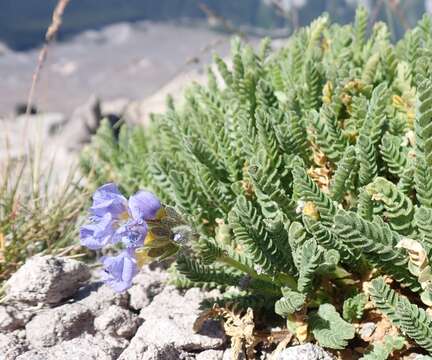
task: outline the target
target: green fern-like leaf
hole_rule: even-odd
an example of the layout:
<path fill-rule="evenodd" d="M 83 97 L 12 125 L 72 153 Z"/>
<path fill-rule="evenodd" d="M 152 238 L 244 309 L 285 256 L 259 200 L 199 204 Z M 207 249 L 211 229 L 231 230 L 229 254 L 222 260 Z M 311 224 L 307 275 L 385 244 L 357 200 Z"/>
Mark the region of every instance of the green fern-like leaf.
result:
<path fill-rule="evenodd" d="M 345 300 L 343 306 L 343 318 L 347 321 L 352 322 L 360 320 L 363 316 L 365 306 L 368 300 L 368 298 L 365 294 L 361 293 L 356 295 Z"/>
<path fill-rule="evenodd" d="M 360 134 L 357 144 L 359 163 L 359 185 L 362 186 L 369 184 L 377 175 L 378 172 L 376 156 L 376 150 L 370 138 Z"/>
<path fill-rule="evenodd" d="M 386 211 L 385 216 L 389 219 L 390 227 L 394 230 L 403 235 L 408 235 L 412 233 L 412 226 L 414 214 L 414 207 L 410 199 L 404 194 L 391 182 L 381 177 L 377 177 L 371 185 L 368 185 L 366 189 L 373 198 L 380 202 L 382 202 Z"/>
<path fill-rule="evenodd" d="M 372 281 L 368 290 L 371 297 L 377 308 L 387 316 L 394 324 L 399 326 L 401 320 L 400 316 L 398 312 L 398 303 L 401 302 L 405 305 L 405 300 L 385 283 L 384 279 L 381 277 Z"/>
<path fill-rule="evenodd" d="M 248 169 L 248 173 L 254 186 L 257 199 L 263 209 L 263 213 L 268 219 L 277 216 L 278 211 L 282 211 L 287 217 L 291 219 L 295 217 L 295 203 L 288 194 L 288 191 L 283 188 L 281 180 L 281 173 L 276 170 L 272 170 L 271 160 L 266 155 L 265 151 L 260 151 L 252 162 Z"/>
<path fill-rule="evenodd" d="M 387 360 L 391 354 L 391 353 L 395 351 L 400 350 L 404 347 L 405 341 L 403 337 L 397 336 L 386 336 L 382 342 L 374 345 L 373 350 L 359 359 L 366 360 Z"/>
<path fill-rule="evenodd" d="M 270 273 L 274 271 L 279 267 L 283 269 L 285 264 L 283 262 L 284 257 L 280 255 L 278 250 L 268 231 L 265 228 L 262 216 L 258 212 L 257 208 L 252 203 L 243 197 L 239 197 L 235 206 L 229 215 L 229 223 L 232 228 L 237 243 L 244 245 L 250 258 L 254 260 L 263 270 Z"/>
<path fill-rule="evenodd" d="M 293 314 L 301 309 L 304 305 L 307 297 L 303 294 L 293 291 L 289 289 L 282 289 L 283 297 L 277 301 L 276 300 L 275 307 L 275 313 L 283 317 L 287 317 L 289 315 Z"/>
<path fill-rule="evenodd" d="M 372 221 L 373 217 L 374 210 L 374 206 L 373 202 L 372 197 L 369 193 L 366 192 L 364 188 L 361 188 L 359 194 L 358 198 L 357 211 L 358 215 L 365 220 L 370 221 Z"/>
<path fill-rule="evenodd" d="M 367 10 L 362 6 L 358 6 L 355 16 L 353 33 L 354 37 L 354 53 L 355 59 L 359 62 L 362 55 L 362 50 L 366 42 L 366 35 L 368 23 L 368 15 Z"/>
<path fill-rule="evenodd" d="M 298 250 L 297 256 L 300 260 L 298 270 L 299 274 L 298 283 L 298 291 L 305 294 L 309 293 L 312 290 L 314 278 L 319 266 L 323 262 L 324 254 L 324 250 L 317 245 L 316 241 L 311 239 L 306 241 Z"/>
<path fill-rule="evenodd" d="M 381 147 L 380 145 L 381 154 L 388 167 L 389 171 L 394 175 L 400 177 L 405 170 L 408 162 L 407 155 L 406 151 L 401 147 L 401 140 L 399 137 L 386 133 L 383 137 Z"/>
<path fill-rule="evenodd" d="M 347 144 L 346 140 L 342 137 L 342 133 L 338 121 L 338 113 L 335 106 L 325 105 L 321 109 L 319 115 L 315 112 L 309 113 L 310 122 L 313 127 L 315 135 L 315 141 L 326 156 L 334 162 L 339 161 L 343 155 L 345 148 Z"/>
<path fill-rule="evenodd" d="M 425 207 L 420 207 L 416 209 L 415 216 L 415 223 L 420 233 L 422 241 L 427 248 L 432 248 L 432 225 L 431 221 L 432 217 L 432 209 Z"/>
<path fill-rule="evenodd" d="M 432 354 L 432 318 L 422 309 L 411 303 L 407 307 L 407 304 L 403 304 L 399 303 L 397 310 L 399 314 L 400 318 L 400 326 L 403 332 L 412 339 L 423 348 Z"/>
<path fill-rule="evenodd" d="M 295 167 L 293 170 L 294 182 L 294 191 L 298 198 L 303 200 L 312 202 L 316 206 L 318 210 L 323 223 L 326 224 L 332 224 L 333 217 L 336 212 L 336 208 L 333 202 L 327 195 L 323 193 L 314 181 L 306 174 L 305 170 L 299 167 Z"/>
<path fill-rule="evenodd" d="M 386 97 L 387 87 L 385 83 L 382 83 L 374 89 L 372 95 L 371 99 L 369 103 L 368 109 L 365 120 L 361 129 L 360 128 L 360 133 L 367 136 L 371 141 L 374 145 L 378 143 L 382 134 L 384 126 L 387 120 L 385 111 L 387 95 Z"/>
<path fill-rule="evenodd" d="M 421 346 L 430 352 L 432 352 L 432 318 L 422 309 L 416 305 L 411 303 L 404 297 L 399 295 L 386 284 L 382 278 L 377 278 L 371 282 L 369 290 L 371 297 L 378 309 L 391 319 L 395 324 L 401 328 L 402 332 L 411 338 Z"/>
<path fill-rule="evenodd" d="M 333 249 L 337 251 L 340 255 L 343 263 L 351 264 L 356 263 L 359 258 L 360 254 L 348 246 L 335 234 L 333 230 L 328 228 L 324 226 L 318 221 L 304 215 L 303 221 L 308 232 L 314 237 L 318 244 L 322 246 L 327 249 Z"/>
<path fill-rule="evenodd" d="M 415 177 L 416 194 L 420 204 L 428 207 L 432 207 L 432 172 L 431 174 L 432 157 L 432 85 L 431 81 L 426 79 L 420 83 L 418 93 L 415 125 L 416 139 L 416 154 Z"/>
<path fill-rule="evenodd" d="M 349 182 L 349 177 L 352 171 L 354 170 L 356 162 L 355 149 L 354 147 L 347 147 L 344 153 L 343 157 L 337 165 L 337 169 L 333 177 L 330 194 L 333 200 L 340 202 L 348 190 L 347 186 Z"/>
<path fill-rule="evenodd" d="M 242 278 L 242 274 L 219 267 L 213 267 L 202 264 L 198 261 L 183 256 L 177 258 L 177 269 L 179 273 L 185 276 L 189 279 L 194 282 L 203 283 L 214 283 L 227 286 L 237 286 Z"/>
<path fill-rule="evenodd" d="M 348 343 L 348 341 L 354 338 L 355 332 L 354 326 L 344 321 L 340 316 L 333 305 L 329 304 L 321 304 L 317 313 L 312 315 L 310 321 L 312 332 L 315 338 L 321 346 L 336 349 L 342 349 L 346 347 Z"/>
<path fill-rule="evenodd" d="M 395 248 L 400 239 L 399 235 L 391 230 L 388 226 L 383 223 L 381 225 L 364 220 L 354 213 L 342 212 L 335 217 L 335 231 L 346 244 L 362 252 L 370 263 L 386 272 L 400 282 L 410 287 L 415 291 L 420 290 L 417 279 L 408 271 L 408 259 L 403 252 Z"/>

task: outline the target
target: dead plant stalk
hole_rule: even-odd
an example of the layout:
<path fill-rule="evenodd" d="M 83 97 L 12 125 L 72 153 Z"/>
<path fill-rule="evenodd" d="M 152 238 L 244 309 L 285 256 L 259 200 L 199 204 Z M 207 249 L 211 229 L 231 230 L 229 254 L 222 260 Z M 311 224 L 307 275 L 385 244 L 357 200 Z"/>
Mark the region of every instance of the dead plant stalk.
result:
<path fill-rule="evenodd" d="M 26 110 L 26 115 L 29 115 L 34 95 L 36 84 L 40 74 L 42 68 L 47 58 L 48 50 L 49 45 L 55 37 L 59 30 L 62 23 L 62 19 L 65 9 L 70 1 L 71 0 L 59 0 L 53 12 L 52 21 L 46 32 L 44 44 L 39 54 L 37 64 L 34 73 L 33 72 L 31 87 L 29 92 Z"/>

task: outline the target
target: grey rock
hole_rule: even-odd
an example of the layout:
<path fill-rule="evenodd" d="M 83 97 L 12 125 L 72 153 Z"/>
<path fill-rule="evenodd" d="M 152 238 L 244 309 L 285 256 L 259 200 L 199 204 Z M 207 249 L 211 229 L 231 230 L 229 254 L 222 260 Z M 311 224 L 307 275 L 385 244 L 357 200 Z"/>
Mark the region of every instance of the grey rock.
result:
<path fill-rule="evenodd" d="M 29 321 L 32 316 L 31 312 L 25 309 L 19 309 L 13 306 L 9 305 L 0 305 L 0 332 L 10 332 L 24 327 L 27 322 Z"/>
<path fill-rule="evenodd" d="M 141 311 L 140 316 L 144 319 L 144 323 L 140 328 L 141 332 L 145 331 L 145 336 L 147 343 L 158 344 L 163 345 L 169 343 L 174 343 L 177 348 L 187 351 L 214 349 L 220 348 L 225 343 L 225 336 L 219 322 L 210 320 L 206 322 L 199 333 L 194 333 L 193 328 L 193 324 L 201 312 L 200 303 L 209 295 L 199 289 L 195 288 L 189 290 L 183 295 L 173 287 L 167 286 L 163 291 L 153 299 L 152 303 Z"/>
<path fill-rule="evenodd" d="M 26 336 L 26 334 L 25 329 L 21 329 L 14 331 L 8 334 L 11 334 L 18 340 L 23 343 L 27 343 Z"/>
<path fill-rule="evenodd" d="M 0 56 L 2 56 L 12 52 L 12 50 L 10 50 L 10 49 L 4 42 L 0 42 Z"/>
<path fill-rule="evenodd" d="M 78 121 L 86 127 L 90 132 L 94 132 L 98 128 L 100 120 L 102 116 L 101 112 L 100 101 L 96 96 L 92 95 L 84 104 L 75 109 L 70 120 L 71 122 Z"/>
<path fill-rule="evenodd" d="M 225 351 L 219 350 L 206 350 L 196 355 L 196 360 L 223 360 L 224 352 Z"/>
<path fill-rule="evenodd" d="M 154 297 L 162 291 L 164 284 L 167 280 L 168 276 L 166 272 L 158 268 L 152 270 L 147 266 L 141 270 L 139 274 L 134 278 L 133 285 L 128 291 L 130 298 L 130 307 L 136 310 L 140 310 L 150 304 Z"/>
<path fill-rule="evenodd" d="M 315 344 L 307 343 L 308 344 L 299 345 L 290 347 L 282 351 L 279 355 L 278 360 L 331 360 L 335 359 L 328 353 L 323 349 Z"/>
<path fill-rule="evenodd" d="M 143 354 L 147 352 L 148 346 L 153 345 L 161 349 L 173 345 L 178 351 L 196 351 L 221 348 L 225 342 L 225 335 L 219 323 L 215 321 L 207 321 L 199 333 L 194 333 L 193 329 L 193 325 L 200 312 L 200 303 L 208 294 L 198 289 L 190 289 L 183 295 L 171 286 L 166 286 L 163 291 L 154 298 L 150 305 L 143 309 L 140 314 L 144 321 L 131 341 L 129 347 L 125 350 L 120 359 L 140 359 Z"/>
<path fill-rule="evenodd" d="M 18 356 L 28 350 L 28 347 L 26 343 L 22 341 L 21 337 L 16 335 L 15 333 L 3 334 L 0 333 L 0 360 L 14 360 Z"/>
<path fill-rule="evenodd" d="M 374 332 L 376 328 L 376 324 L 372 322 L 368 322 L 363 324 L 362 323 L 360 330 L 360 334 L 362 338 L 367 338 L 371 336 Z"/>
<path fill-rule="evenodd" d="M 77 292 L 74 298 L 74 301 L 85 306 L 96 316 L 100 315 L 108 308 L 112 305 L 115 305 L 124 308 L 128 308 L 129 296 L 127 292 L 123 293 L 117 293 L 108 286 L 99 282 L 100 283 L 93 283 L 83 287 Z"/>
<path fill-rule="evenodd" d="M 121 23 L 117 23 L 110 25 L 106 26 L 102 31 L 106 40 L 111 46 L 118 45 L 122 44 L 126 42 L 133 36 L 134 28 L 132 24 L 124 22 L 119 22 Z"/>
<path fill-rule="evenodd" d="M 79 150 L 84 144 L 89 142 L 92 134 L 94 134 L 98 128 L 102 117 L 100 102 L 98 98 L 93 95 L 87 100 L 87 102 L 75 109 L 67 123 L 60 134 L 66 145 L 69 150 Z"/>
<path fill-rule="evenodd" d="M 95 319 L 94 324 L 97 331 L 116 337 L 120 337 L 129 339 L 132 338 L 141 322 L 141 319 L 135 314 L 127 310 L 115 305 L 111 305 L 105 312 Z"/>
<path fill-rule="evenodd" d="M 26 352 L 19 356 L 14 359 L 17 360 L 54 360 L 53 358 L 49 357 L 48 353 L 46 351 L 32 350 L 27 352 Z"/>
<path fill-rule="evenodd" d="M 125 112 L 131 100 L 130 100 L 126 98 L 118 98 L 113 100 L 107 101 L 103 101 L 101 104 L 101 109 L 102 117 L 112 114 L 117 116 L 121 118 Z"/>
<path fill-rule="evenodd" d="M 38 131 L 44 140 L 59 133 L 62 128 L 66 122 L 66 118 L 64 114 L 47 112 L 48 113 L 41 113 L 29 115 L 22 115 L 18 116 L 15 120 L 17 124 L 29 124 L 28 133 L 30 133 Z"/>
<path fill-rule="evenodd" d="M 181 352 L 179 356 L 179 360 L 196 360 L 196 357 L 194 353 Z"/>
<path fill-rule="evenodd" d="M 72 339 L 86 332 L 92 332 L 93 324 L 93 316 L 90 310 L 81 304 L 67 304 L 53 309 L 45 310 L 35 316 L 26 326 L 26 333 L 29 343 L 36 348 L 53 346 L 63 341 Z"/>
<path fill-rule="evenodd" d="M 105 338 L 92 336 L 88 334 L 84 334 L 83 336 L 59 344 L 50 348 L 42 349 L 37 349 L 26 352 L 15 359 L 18 360 L 112 360 L 117 359 L 123 347 L 116 347 L 109 343 Z"/>
<path fill-rule="evenodd" d="M 102 339 L 111 350 L 113 353 L 117 354 L 117 355 L 116 359 L 124 349 L 129 345 L 129 341 L 126 339 L 118 337 L 113 337 L 113 336 L 101 333 L 97 333 L 94 335 L 96 339 Z"/>
<path fill-rule="evenodd" d="M 25 303 L 29 305 L 36 305 L 40 303 L 52 305 L 60 302 L 60 301 L 73 295 L 82 284 L 90 278 L 90 272 L 88 268 L 84 263 L 71 259 L 48 255 L 46 256 L 36 256 L 29 259 L 6 283 L 6 297 L 7 301 Z"/>
<path fill-rule="evenodd" d="M 171 344 L 166 345 L 161 347 L 152 344 L 146 345 L 141 343 L 140 350 L 135 352 L 127 351 L 123 352 L 119 358 L 119 360 L 177 360 L 181 359 L 183 354 Z"/>

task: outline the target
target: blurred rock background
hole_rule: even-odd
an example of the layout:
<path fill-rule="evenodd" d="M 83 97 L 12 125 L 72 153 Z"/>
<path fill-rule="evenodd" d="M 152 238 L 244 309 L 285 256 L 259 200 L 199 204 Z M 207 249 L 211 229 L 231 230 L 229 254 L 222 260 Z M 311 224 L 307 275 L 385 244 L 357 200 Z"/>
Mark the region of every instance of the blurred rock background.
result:
<path fill-rule="evenodd" d="M 131 123 L 145 123 L 150 113 L 163 111 L 165 96 L 169 93 L 177 97 L 188 82 L 205 80 L 205 66 L 211 62 L 212 53 L 216 52 L 223 56 L 228 54 L 230 37 L 237 34 L 254 45 L 264 36 L 275 38 L 277 47 L 298 27 L 305 25 L 325 11 L 334 19 L 342 23 L 351 21 L 356 7 L 361 4 L 369 9 L 371 21 L 382 20 L 387 22 L 395 39 L 417 22 L 425 11 L 432 11 L 431 1 L 426 0 L 218 0 L 70 0 L 63 17 L 56 43 L 51 44 L 36 87 L 33 103 L 36 116 L 19 116 L 25 109 L 32 78 L 46 30 L 50 23 L 57 0 L 1 0 L 0 5 L 0 154 L 0 159 L 15 157 L 26 152 L 29 143 L 43 144 L 47 155 L 56 156 L 61 167 L 68 169 L 75 153 L 90 137 L 97 127 L 101 117 L 109 116 L 113 123 L 120 118 Z"/>
<path fill-rule="evenodd" d="M 236 32 L 253 41 L 265 35 L 280 38 L 286 37 L 296 28 L 306 24 L 326 10 L 333 18 L 342 23 L 350 21 L 358 4 L 363 4 L 369 9 L 372 18 L 388 21 L 395 37 L 399 37 L 403 31 L 413 25 L 430 6 L 428 0 L 313 0 L 159 0 L 71 0 L 67 7 L 60 30 L 57 35 L 58 43 L 50 48 L 48 58 L 38 85 L 35 104 L 40 111 L 61 112 L 69 115 L 93 93 L 107 100 L 119 98 L 143 99 L 152 95 L 171 80 L 181 73 L 200 68 L 211 60 L 211 53 L 215 51 L 223 55 L 227 53 L 229 36 Z M 36 0 L 1 0 L 0 5 L 0 75 L 2 82 L 0 89 L 0 116 L 11 115 L 20 104 L 25 103 L 33 71 L 37 61 L 38 49 L 42 43 L 57 0 L 44 0 L 43 4 Z"/>

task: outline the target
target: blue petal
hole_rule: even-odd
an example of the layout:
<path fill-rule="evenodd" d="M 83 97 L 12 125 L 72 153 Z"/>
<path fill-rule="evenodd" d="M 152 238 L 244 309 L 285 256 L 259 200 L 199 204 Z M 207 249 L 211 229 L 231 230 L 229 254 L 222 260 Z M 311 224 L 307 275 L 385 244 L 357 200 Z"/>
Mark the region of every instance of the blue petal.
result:
<path fill-rule="evenodd" d="M 100 186 L 95 192 L 93 196 L 94 205 L 103 202 L 112 198 L 112 196 L 116 195 L 118 196 L 122 196 L 116 184 L 112 183 L 107 183 L 107 184 Z"/>
<path fill-rule="evenodd" d="M 158 198 L 151 192 L 142 190 L 138 192 L 134 195 L 130 197 L 129 202 L 129 207 L 131 214 L 134 219 L 151 220 L 156 218 L 157 213 L 161 207 L 161 204 Z"/>
<path fill-rule="evenodd" d="M 80 241 L 82 245 L 94 250 L 99 249 L 103 247 L 109 243 L 115 242 L 113 236 L 115 232 L 113 220 L 111 214 L 107 212 L 103 217 L 99 218 L 96 222 L 85 225 L 80 228 Z"/>
<path fill-rule="evenodd" d="M 109 183 L 102 186 L 96 190 L 93 196 L 93 204 L 90 211 L 93 216 L 103 217 L 108 211 L 114 218 L 119 218 L 122 214 L 127 212 L 127 200 L 119 191 L 117 186 L 113 183 Z"/>
<path fill-rule="evenodd" d="M 134 256 L 132 252 L 127 250 L 122 252 L 118 255 L 114 257 L 103 257 L 101 260 L 104 267 L 104 272 L 102 276 L 103 280 L 111 287 L 117 292 L 122 292 L 128 289 L 132 285 L 132 281 L 138 270 Z"/>

